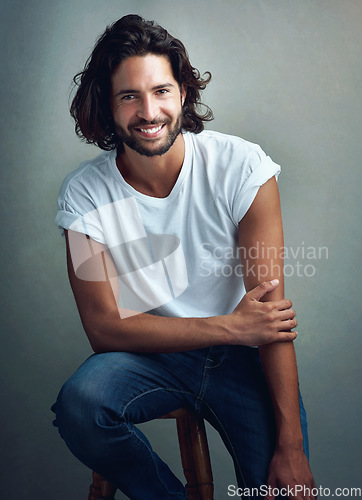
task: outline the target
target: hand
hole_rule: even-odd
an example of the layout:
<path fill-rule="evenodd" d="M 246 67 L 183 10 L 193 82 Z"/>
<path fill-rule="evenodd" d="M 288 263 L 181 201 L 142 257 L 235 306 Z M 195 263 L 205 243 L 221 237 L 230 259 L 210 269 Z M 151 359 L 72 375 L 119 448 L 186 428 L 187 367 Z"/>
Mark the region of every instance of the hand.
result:
<path fill-rule="evenodd" d="M 289 331 L 296 327 L 295 313 L 291 308 L 293 303 L 287 299 L 275 301 L 259 302 L 262 297 L 276 289 L 279 284 L 279 280 L 271 280 L 273 281 L 263 282 L 247 293 L 235 309 L 229 316 L 229 325 L 232 335 L 231 343 L 253 346 L 258 346 L 274 342 L 289 341 L 293 341 L 298 333 Z"/>
<path fill-rule="evenodd" d="M 315 500 L 317 497 L 317 488 L 310 469 L 308 461 L 302 449 L 296 449 L 292 451 L 289 448 L 287 451 L 278 449 L 275 452 L 269 467 L 268 485 L 270 489 L 270 493 L 279 491 L 286 498 L 294 498 L 300 500 Z M 269 500 L 274 500 L 275 496 L 271 494 L 265 497 Z"/>

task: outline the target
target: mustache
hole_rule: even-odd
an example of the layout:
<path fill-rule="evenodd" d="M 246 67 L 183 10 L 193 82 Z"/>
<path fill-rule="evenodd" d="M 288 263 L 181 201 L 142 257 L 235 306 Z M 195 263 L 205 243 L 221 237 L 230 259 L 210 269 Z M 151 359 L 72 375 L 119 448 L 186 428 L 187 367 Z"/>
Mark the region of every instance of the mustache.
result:
<path fill-rule="evenodd" d="M 157 126 L 171 123 L 171 119 L 170 118 L 166 118 L 164 119 L 154 119 L 156 120 L 149 121 L 142 119 L 132 122 L 128 125 L 128 129 L 135 128 L 141 128 L 145 126 Z"/>

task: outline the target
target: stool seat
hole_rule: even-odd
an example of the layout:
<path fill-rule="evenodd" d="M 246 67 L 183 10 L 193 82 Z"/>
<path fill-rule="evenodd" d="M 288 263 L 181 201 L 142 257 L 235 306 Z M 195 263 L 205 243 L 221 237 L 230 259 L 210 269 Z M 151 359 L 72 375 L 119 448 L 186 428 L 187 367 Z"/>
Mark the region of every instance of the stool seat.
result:
<path fill-rule="evenodd" d="M 178 438 L 182 465 L 186 481 L 186 488 L 189 500 L 213 500 L 214 486 L 205 426 L 203 418 L 185 408 L 181 408 L 170 412 L 160 417 L 160 419 L 175 419 L 176 421 Z M 88 500 L 114 500 L 114 496 L 117 488 L 107 481 L 93 470 L 93 482 L 90 486 Z"/>

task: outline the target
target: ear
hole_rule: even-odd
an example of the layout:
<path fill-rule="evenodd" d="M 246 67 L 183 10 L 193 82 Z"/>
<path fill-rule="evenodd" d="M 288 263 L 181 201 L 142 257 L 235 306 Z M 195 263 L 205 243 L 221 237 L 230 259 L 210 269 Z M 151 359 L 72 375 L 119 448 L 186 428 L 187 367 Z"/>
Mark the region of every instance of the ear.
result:
<path fill-rule="evenodd" d="M 182 106 L 183 106 L 186 99 L 187 93 L 187 86 L 186 84 L 182 84 L 181 89 L 181 102 Z"/>

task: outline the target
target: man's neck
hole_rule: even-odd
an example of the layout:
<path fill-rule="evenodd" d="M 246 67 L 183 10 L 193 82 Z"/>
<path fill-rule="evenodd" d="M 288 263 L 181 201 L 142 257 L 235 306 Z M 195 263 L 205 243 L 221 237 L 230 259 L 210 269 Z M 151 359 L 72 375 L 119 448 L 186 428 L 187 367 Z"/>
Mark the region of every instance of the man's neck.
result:
<path fill-rule="evenodd" d="M 167 197 L 173 189 L 181 170 L 184 159 L 185 151 L 185 143 L 182 134 L 180 134 L 168 152 L 161 156 L 156 156 L 148 157 L 140 154 L 125 145 L 124 150 L 118 155 L 116 160 L 117 166 L 125 181 L 138 191 L 149 196 L 160 198 Z"/>

